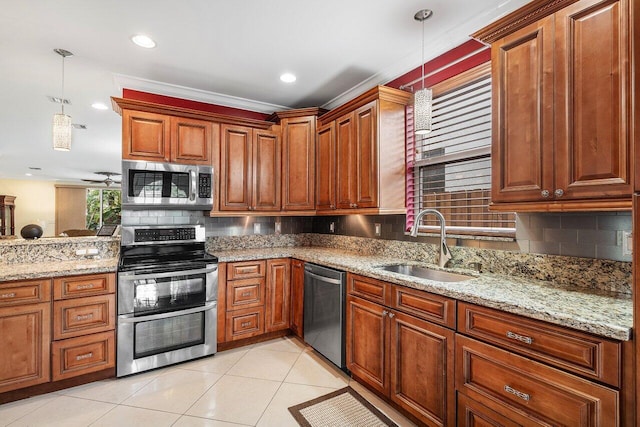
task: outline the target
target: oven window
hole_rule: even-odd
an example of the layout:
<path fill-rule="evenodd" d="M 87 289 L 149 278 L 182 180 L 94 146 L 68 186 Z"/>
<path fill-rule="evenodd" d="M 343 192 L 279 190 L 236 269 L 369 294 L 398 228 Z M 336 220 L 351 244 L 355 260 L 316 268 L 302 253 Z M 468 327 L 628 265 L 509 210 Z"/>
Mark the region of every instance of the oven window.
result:
<path fill-rule="evenodd" d="M 204 306 L 206 299 L 206 274 L 197 274 L 199 275 L 184 276 L 177 275 L 172 277 L 162 278 L 142 279 L 133 281 L 134 291 L 134 312 L 136 316 L 156 313 L 167 312 L 200 306 Z"/>
<path fill-rule="evenodd" d="M 141 322 L 135 324 L 134 335 L 134 359 L 140 358 L 201 344 L 204 344 L 205 313 L 200 312 L 186 315 L 180 315 L 163 319 Z"/>

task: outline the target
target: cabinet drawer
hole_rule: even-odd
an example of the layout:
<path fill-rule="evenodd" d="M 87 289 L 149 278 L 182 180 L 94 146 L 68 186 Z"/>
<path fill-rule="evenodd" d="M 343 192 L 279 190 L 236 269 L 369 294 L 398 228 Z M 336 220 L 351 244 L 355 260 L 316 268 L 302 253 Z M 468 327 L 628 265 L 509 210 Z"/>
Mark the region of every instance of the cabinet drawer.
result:
<path fill-rule="evenodd" d="M 459 317 L 458 330 L 463 333 L 572 372 L 601 381 L 616 387 L 620 386 L 621 354 L 621 343 L 542 322 L 487 308 L 460 302 L 458 306 Z"/>
<path fill-rule="evenodd" d="M 245 310 L 230 312 L 226 313 L 226 337 L 228 341 L 237 340 L 263 334 L 265 331 L 264 318 L 264 307 L 259 307 Z"/>
<path fill-rule="evenodd" d="M 28 304 L 46 302 L 51 300 L 51 279 L 39 279 L 37 280 L 32 280 L 4 283 L 0 285 L 0 307 L 7 306 Z"/>
<path fill-rule="evenodd" d="M 392 307 L 393 307 L 432 322 L 437 323 L 455 329 L 456 323 L 456 301 L 449 298 L 402 286 L 393 285 L 392 289 L 393 301 Z"/>
<path fill-rule="evenodd" d="M 348 293 L 352 295 L 361 297 L 374 302 L 389 306 L 390 304 L 390 298 L 391 284 L 389 283 L 366 277 L 350 274 L 347 275 L 347 285 Z"/>
<path fill-rule="evenodd" d="M 111 273 L 102 274 L 73 276 L 54 279 L 54 299 L 56 300 L 80 297 L 107 294 L 115 292 L 115 274 Z"/>
<path fill-rule="evenodd" d="M 52 344 L 52 373 L 53 381 L 60 380 L 106 369 L 111 368 L 115 366 L 115 331 L 112 331 L 58 341 Z"/>
<path fill-rule="evenodd" d="M 54 302 L 54 320 L 53 331 L 55 340 L 79 336 L 91 333 L 102 332 L 115 329 L 115 295 L 105 295 L 107 296 L 87 297 L 80 299 L 58 301 Z"/>
<path fill-rule="evenodd" d="M 529 425 L 615 426 L 619 424 L 619 396 L 617 391 L 547 366 L 487 344 L 459 335 L 456 338 L 456 387 L 458 391 L 516 422 Z"/>
<path fill-rule="evenodd" d="M 226 308 L 229 311 L 254 307 L 263 306 L 265 299 L 265 278 L 254 278 L 252 279 L 239 280 L 231 281 L 227 281 Z"/>
<path fill-rule="evenodd" d="M 227 280 L 232 280 L 252 278 L 265 277 L 265 273 L 266 261 L 247 261 L 245 262 L 237 262 L 228 264 L 227 271 Z"/>

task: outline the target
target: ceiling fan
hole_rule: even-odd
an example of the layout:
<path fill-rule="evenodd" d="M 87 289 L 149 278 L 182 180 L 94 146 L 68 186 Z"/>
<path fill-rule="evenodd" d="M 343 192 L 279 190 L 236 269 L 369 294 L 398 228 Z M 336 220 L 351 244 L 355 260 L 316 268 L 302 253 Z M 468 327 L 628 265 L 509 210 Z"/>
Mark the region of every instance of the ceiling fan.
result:
<path fill-rule="evenodd" d="M 102 175 L 106 176 L 106 179 L 102 180 L 83 179 L 83 181 L 87 182 L 98 183 L 102 183 L 106 184 L 107 187 L 111 186 L 111 184 L 120 184 L 121 182 L 122 181 L 117 181 L 111 178 L 113 176 L 117 176 L 121 175 L 120 173 L 110 172 L 94 172 L 95 174 Z"/>

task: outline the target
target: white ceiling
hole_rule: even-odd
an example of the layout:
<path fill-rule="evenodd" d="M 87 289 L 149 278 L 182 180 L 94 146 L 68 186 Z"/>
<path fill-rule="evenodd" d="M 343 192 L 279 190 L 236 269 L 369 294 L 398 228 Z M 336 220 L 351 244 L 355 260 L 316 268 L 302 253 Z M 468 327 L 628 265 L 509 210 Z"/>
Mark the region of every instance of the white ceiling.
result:
<path fill-rule="evenodd" d="M 425 60 L 429 60 L 468 40 L 468 35 L 530 0 L 241 0 L 110 0 L 106 1 L 84 0 L 0 0 L 0 178 L 46 180 L 78 182 L 82 179 L 103 179 L 95 171 L 120 171 L 120 117 L 111 110 L 110 96 L 121 96 L 123 87 L 267 112 L 281 109 L 313 106 L 334 107 L 378 84 L 383 84 L 418 66 L 421 58 L 422 25 L 413 19 L 414 13 L 423 8 L 433 9 L 435 15 L 425 23 Z M 73 103 L 65 109 L 75 123 L 85 124 L 88 130 L 74 130 L 72 152 L 58 152 L 51 149 L 51 120 L 61 105 L 49 102 L 47 96 L 61 96 L 61 57 L 52 51 L 61 47 L 74 53 L 65 63 L 65 96 Z M 146 33 L 155 39 L 157 47 L 149 51 L 135 46 L 129 39 L 135 33 Z M 299 79 L 288 86 L 278 80 L 284 71 L 294 72 Z M 98 111 L 89 106 L 98 100 L 110 106 L 108 111 Z M 28 167 L 41 167 L 42 171 L 30 171 Z"/>

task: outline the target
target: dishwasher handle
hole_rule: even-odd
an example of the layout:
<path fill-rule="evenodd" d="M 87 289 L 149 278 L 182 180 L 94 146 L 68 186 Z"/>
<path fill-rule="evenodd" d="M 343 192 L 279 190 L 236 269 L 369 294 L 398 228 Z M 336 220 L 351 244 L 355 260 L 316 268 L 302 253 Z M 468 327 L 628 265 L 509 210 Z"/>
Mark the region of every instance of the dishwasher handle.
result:
<path fill-rule="evenodd" d="M 330 278 L 313 273 L 309 270 L 305 270 L 305 275 L 308 275 L 313 278 L 317 279 L 326 283 L 336 284 L 337 285 L 341 285 L 342 281 L 338 279 L 336 279 Z"/>

